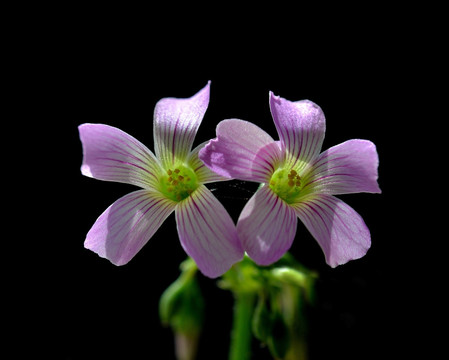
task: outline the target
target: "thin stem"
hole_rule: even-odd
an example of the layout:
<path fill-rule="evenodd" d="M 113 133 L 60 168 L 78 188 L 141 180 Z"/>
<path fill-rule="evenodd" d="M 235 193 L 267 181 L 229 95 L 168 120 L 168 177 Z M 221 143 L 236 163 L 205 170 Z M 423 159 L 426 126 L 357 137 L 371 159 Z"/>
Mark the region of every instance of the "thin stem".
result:
<path fill-rule="evenodd" d="M 229 360 L 249 360 L 251 357 L 252 324 L 252 318 L 255 302 L 255 294 L 251 292 L 237 292 L 235 295 L 235 300 L 233 322 L 233 326 L 231 336 L 231 342 Z"/>

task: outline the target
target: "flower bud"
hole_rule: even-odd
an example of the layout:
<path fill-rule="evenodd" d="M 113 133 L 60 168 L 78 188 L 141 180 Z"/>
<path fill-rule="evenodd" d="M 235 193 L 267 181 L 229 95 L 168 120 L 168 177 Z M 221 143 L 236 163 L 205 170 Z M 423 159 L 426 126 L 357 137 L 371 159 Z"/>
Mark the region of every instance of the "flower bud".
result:
<path fill-rule="evenodd" d="M 300 270 L 290 267 L 278 267 L 280 268 L 275 268 L 270 271 L 272 279 L 288 285 L 292 285 L 301 288 L 304 292 L 305 297 L 309 303 L 313 303 L 314 299 L 314 287 L 315 281 L 317 277 L 316 273 L 310 271 L 304 270 Z"/>
<path fill-rule="evenodd" d="M 183 272 L 178 279 L 174 282 L 165 290 L 160 299 L 159 310 L 161 321 L 164 325 L 171 327 L 175 334 L 176 350 L 178 359 L 193 359 L 195 355 L 198 341 L 204 318 L 204 300 L 200 290 L 197 278 L 195 277 L 196 267 L 193 268 L 184 262 L 182 266 Z"/>

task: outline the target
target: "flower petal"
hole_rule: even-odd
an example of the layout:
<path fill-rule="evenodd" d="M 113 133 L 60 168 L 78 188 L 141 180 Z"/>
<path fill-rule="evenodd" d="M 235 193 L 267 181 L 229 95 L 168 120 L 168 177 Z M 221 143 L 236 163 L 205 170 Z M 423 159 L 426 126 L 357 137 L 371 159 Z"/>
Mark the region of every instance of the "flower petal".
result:
<path fill-rule="evenodd" d="M 101 180 L 128 183 L 136 185 L 143 188 L 152 189 L 157 187 L 158 175 L 161 171 L 159 163 L 152 152 L 148 148 L 133 137 L 117 128 L 101 124 L 84 124 L 79 126 L 79 131 L 83 149 L 83 160 L 81 171 L 83 175 Z"/>
<path fill-rule="evenodd" d="M 233 264 L 241 260 L 244 254 L 241 244 L 238 238 L 236 228 L 231 218 L 223 206 L 203 184 L 187 198 L 179 204 L 176 210 L 176 217 L 179 237 L 182 245 L 188 255 L 192 257 L 203 274 L 209 277 L 214 278 L 219 276 L 226 272 Z"/>
<path fill-rule="evenodd" d="M 156 156 L 160 159 L 166 169 L 178 161 L 184 162 L 190 151 L 199 126 L 208 107 L 210 90 L 210 81 L 206 86 L 196 94 L 189 98 L 162 98 L 156 105 L 154 113 L 154 140 Z"/>
<path fill-rule="evenodd" d="M 281 199 L 267 186 L 263 186 L 253 196 L 245 206 L 238 220 L 237 229 L 239 236 L 248 255 L 259 265 L 269 265 L 280 259 L 285 252 L 290 248 L 296 233 L 297 223 L 297 218 L 293 209 Z"/>
<path fill-rule="evenodd" d="M 325 133 L 325 119 L 324 114 L 319 106 L 308 100 L 293 102 L 274 95 L 270 91 L 270 109 L 282 144 L 282 148 L 286 153 L 286 162 L 291 167 L 295 166 L 300 169 L 316 158 L 320 152 Z"/>
<path fill-rule="evenodd" d="M 124 196 L 111 205 L 97 220 L 88 233 L 84 245 L 86 248 L 92 250 L 100 256 L 109 260 L 116 265 L 123 265 L 132 259 L 154 234 L 163 222 L 172 212 L 175 209 L 176 203 L 163 197 L 158 192 L 145 190 L 139 190 Z"/>
<path fill-rule="evenodd" d="M 203 184 L 213 182 L 228 181 L 231 180 L 227 177 L 222 176 L 214 172 L 210 169 L 199 159 L 198 155 L 200 151 L 210 141 L 206 141 L 198 146 L 190 152 L 186 161 L 188 165 L 192 168 L 198 177 L 198 181 Z"/>
<path fill-rule="evenodd" d="M 378 174 L 378 166 L 379 160 L 375 145 L 371 142 L 366 140 L 357 140 L 353 139 L 345 142 L 329 149 L 321 154 L 314 163 L 309 170 L 310 179 L 307 174 L 304 176 L 306 184 L 304 190 L 309 189 L 316 193 L 323 193 L 332 195 L 363 192 L 376 193 L 381 192 L 377 182 Z"/>
<path fill-rule="evenodd" d="M 318 242 L 324 253 L 326 258 L 326 262 L 332 267 L 343 264 L 349 261 L 363 257 L 370 247 L 371 243 L 370 233 L 361 216 L 348 205 L 341 200 L 333 196 L 329 195 L 320 194 L 314 195 L 301 203 L 293 205 L 297 215 Z"/>
<path fill-rule="evenodd" d="M 249 122 L 237 119 L 223 120 L 218 124 L 216 132 L 217 138 L 213 139 L 200 151 L 199 156 L 202 161 L 213 171 L 225 177 L 251 181 L 266 182 L 275 169 L 276 163 L 281 158 L 281 153 L 278 145 L 274 141 L 271 136 L 259 127 Z"/>

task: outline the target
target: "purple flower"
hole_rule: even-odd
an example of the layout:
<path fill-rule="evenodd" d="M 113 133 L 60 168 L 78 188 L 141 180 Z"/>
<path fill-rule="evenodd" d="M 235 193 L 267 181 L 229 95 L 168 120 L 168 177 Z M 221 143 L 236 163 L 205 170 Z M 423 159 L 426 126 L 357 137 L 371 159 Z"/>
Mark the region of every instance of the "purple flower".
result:
<path fill-rule="evenodd" d="M 290 248 L 296 233 L 297 217 L 301 220 L 320 245 L 330 266 L 334 267 L 365 255 L 371 244 L 370 233 L 361 216 L 345 203 L 332 195 L 362 192 L 381 193 L 377 180 L 378 157 L 374 143 L 366 140 L 349 140 L 320 153 L 325 133 L 325 117 L 320 107 L 308 100 L 294 102 L 275 96 L 270 92 L 270 108 L 280 140 L 275 142 L 265 131 L 252 123 L 236 119 L 221 121 L 217 127 L 217 137 L 200 151 L 199 157 L 211 170 L 225 177 L 260 182 L 261 186 L 245 206 L 238 220 L 237 230 L 245 251 L 258 265 L 268 265 L 276 261 Z"/>
<path fill-rule="evenodd" d="M 236 262 L 242 259 L 244 253 L 232 219 L 222 205 L 203 184 L 210 182 L 228 180 L 210 171 L 198 158 L 198 153 L 205 143 L 191 150 L 196 133 L 209 103 L 209 83 L 190 99 L 163 98 L 156 104 L 154 115 L 154 134 L 155 154 L 133 137 L 116 128 L 101 124 L 82 124 L 79 129 L 84 155 L 81 170 L 84 175 L 101 180 L 127 183 L 139 186 L 141 189 L 124 196 L 111 205 L 97 220 L 88 233 L 84 245 L 102 257 L 109 259 L 114 265 L 122 265 L 130 261 L 154 234 L 168 216 L 175 211 L 179 239 L 186 253 L 194 259 L 200 269 L 206 276 L 215 277 L 222 275 Z"/>

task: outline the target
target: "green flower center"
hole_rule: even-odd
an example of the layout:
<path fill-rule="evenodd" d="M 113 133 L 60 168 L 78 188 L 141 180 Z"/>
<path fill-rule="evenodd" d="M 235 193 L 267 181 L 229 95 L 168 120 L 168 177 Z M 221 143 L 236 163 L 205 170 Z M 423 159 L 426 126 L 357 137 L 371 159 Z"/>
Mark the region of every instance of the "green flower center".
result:
<path fill-rule="evenodd" d="M 178 202 L 183 200 L 189 196 L 193 191 L 197 189 L 199 185 L 196 174 L 189 166 L 179 165 L 174 167 L 167 170 L 166 175 L 163 175 L 160 179 L 160 188 L 161 192 L 169 198 L 173 200 Z"/>
<path fill-rule="evenodd" d="M 272 176 L 269 183 L 270 188 L 281 198 L 288 203 L 294 203 L 299 196 L 302 188 L 301 183 L 301 179 L 297 172 L 293 168 L 289 171 L 281 168 L 275 171 Z"/>

